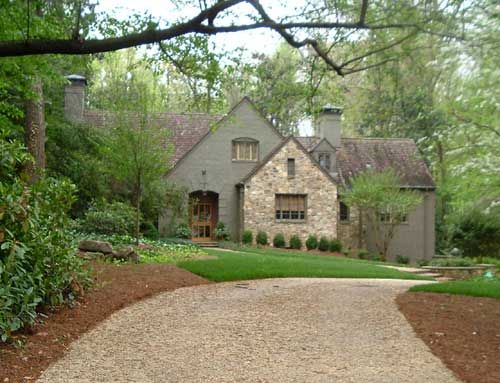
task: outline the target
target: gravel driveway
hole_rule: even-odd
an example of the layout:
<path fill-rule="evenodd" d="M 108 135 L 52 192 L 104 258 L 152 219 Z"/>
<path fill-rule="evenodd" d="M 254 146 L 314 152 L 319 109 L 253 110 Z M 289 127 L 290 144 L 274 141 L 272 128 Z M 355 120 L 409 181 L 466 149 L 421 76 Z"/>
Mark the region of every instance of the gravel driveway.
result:
<path fill-rule="evenodd" d="M 84 382 L 135 382 L 139 383 L 190 382 L 289 382 L 424 383 L 455 383 L 459 382 L 416 336 L 393 302 L 395 296 L 417 282 L 397 280 L 339 279 L 296 279 L 254 280 L 239 284 L 235 282 L 178 289 L 135 304 L 120 311 L 76 342 L 67 355 L 44 372 L 38 382 L 51 383 Z"/>

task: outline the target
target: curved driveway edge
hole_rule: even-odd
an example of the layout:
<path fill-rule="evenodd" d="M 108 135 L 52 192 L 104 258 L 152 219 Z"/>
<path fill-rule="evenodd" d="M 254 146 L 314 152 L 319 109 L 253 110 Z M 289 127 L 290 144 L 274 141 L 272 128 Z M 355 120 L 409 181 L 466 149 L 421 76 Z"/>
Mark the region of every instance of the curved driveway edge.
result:
<path fill-rule="evenodd" d="M 421 281 L 361 279 L 309 279 L 293 278 L 234 282 L 185 288 L 162 294 L 121 310 L 73 344 L 69 353 L 42 374 L 39 383 L 94 382 L 135 382 L 139 383 L 190 382 L 282 382 L 431 383 L 459 383 L 453 375 L 415 334 L 394 303 L 395 296 Z"/>

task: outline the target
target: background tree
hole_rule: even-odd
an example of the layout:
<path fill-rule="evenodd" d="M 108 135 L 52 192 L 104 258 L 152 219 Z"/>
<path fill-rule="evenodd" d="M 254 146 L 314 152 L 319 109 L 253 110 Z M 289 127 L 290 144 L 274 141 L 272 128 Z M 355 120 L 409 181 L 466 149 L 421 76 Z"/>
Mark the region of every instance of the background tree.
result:
<path fill-rule="evenodd" d="M 366 171 L 360 174 L 353 179 L 351 187 L 343 196 L 343 201 L 349 206 L 358 208 L 369 226 L 373 229 L 374 235 L 375 245 L 381 256 L 382 260 L 386 260 L 391 241 L 397 230 L 397 228 L 416 207 L 422 203 L 422 197 L 418 192 L 411 190 L 402 190 L 400 186 L 402 183 L 392 168 L 382 172 Z"/>

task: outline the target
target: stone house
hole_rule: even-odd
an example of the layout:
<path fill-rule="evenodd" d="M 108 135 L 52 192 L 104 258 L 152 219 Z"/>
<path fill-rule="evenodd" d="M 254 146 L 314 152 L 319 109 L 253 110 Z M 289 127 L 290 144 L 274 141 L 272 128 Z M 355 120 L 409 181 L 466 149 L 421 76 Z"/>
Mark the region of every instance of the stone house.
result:
<path fill-rule="evenodd" d="M 169 130 L 174 149 L 170 170 L 166 176 L 167 181 L 184 187 L 188 190 L 190 201 L 189 222 L 193 241 L 206 242 L 214 241 L 214 227 L 220 220 L 228 227 L 232 240 L 240 240 L 243 230 L 264 231 L 271 237 L 282 232 L 287 240 L 296 233 L 304 242 L 309 234 L 340 239 L 344 246 L 375 251 L 373 231 L 363 220 L 363 215 L 355 209 L 351 209 L 341 202 L 342 189 L 349 188 L 352 177 L 368 169 L 381 170 L 392 166 L 402 178 L 402 188 L 418 190 L 423 196 L 423 201 L 398 228 L 389 250 L 389 259 L 403 254 L 413 261 L 431 258 L 434 253 L 435 184 L 413 141 L 408 139 L 346 138 L 341 136 L 341 108 L 326 107 L 317 118 L 314 137 L 283 137 L 259 111 L 248 98 L 244 98 L 223 117 L 198 113 L 177 114 L 160 112 L 155 118 Z M 86 109 L 84 105 L 86 79 L 79 76 L 69 76 L 70 84 L 65 89 L 65 112 L 68 119 L 104 127 L 109 120 L 110 112 Z M 162 234 L 169 235 L 178 223 L 171 212 L 167 211 L 159 219 L 158 226 Z"/>

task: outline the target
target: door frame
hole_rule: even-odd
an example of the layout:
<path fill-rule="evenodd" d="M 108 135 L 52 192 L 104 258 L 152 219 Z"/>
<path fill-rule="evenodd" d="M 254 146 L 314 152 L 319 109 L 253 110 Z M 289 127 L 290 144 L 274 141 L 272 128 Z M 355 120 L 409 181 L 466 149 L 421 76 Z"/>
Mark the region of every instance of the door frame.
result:
<path fill-rule="evenodd" d="M 218 220 L 218 194 L 214 192 L 204 191 L 198 191 L 190 193 L 189 224 L 191 231 L 191 240 L 195 242 L 211 241 L 215 239 L 214 232 L 215 227 Z M 199 229 L 195 231 L 195 227 L 199 228 L 203 228 L 204 234 L 209 234 L 202 236 L 193 234 L 199 233 Z M 200 220 L 196 218 L 201 216 L 204 218 Z M 209 214 L 207 218 L 207 210 Z"/>

